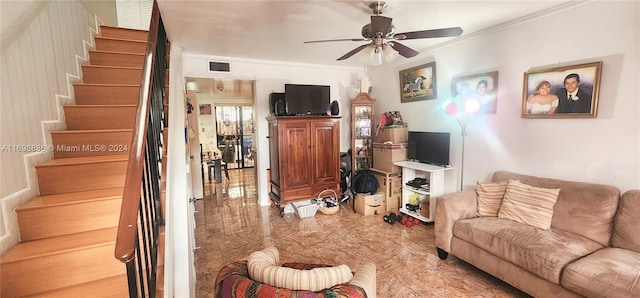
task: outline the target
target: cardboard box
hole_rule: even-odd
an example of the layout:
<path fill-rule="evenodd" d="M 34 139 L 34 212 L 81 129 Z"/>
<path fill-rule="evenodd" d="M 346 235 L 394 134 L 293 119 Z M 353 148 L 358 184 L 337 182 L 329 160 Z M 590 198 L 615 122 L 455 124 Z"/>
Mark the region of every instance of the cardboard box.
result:
<path fill-rule="evenodd" d="M 389 141 L 395 144 L 398 143 L 408 143 L 408 126 L 397 126 L 393 125 L 391 126 L 387 126 L 381 127 L 379 132 L 376 138 L 376 142 L 381 143 L 387 142 Z"/>
<path fill-rule="evenodd" d="M 426 218 L 431 218 L 430 212 L 430 208 L 429 201 L 425 202 L 420 204 L 420 215 Z"/>
<path fill-rule="evenodd" d="M 369 169 L 373 173 L 377 180 L 379 185 L 378 191 L 384 192 L 386 197 L 386 212 L 399 210 L 401 202 L 402 196 L 402 176 L 400 172 L 388 172 L 373 168 Z"/>
<path fill-rule="evenodd" d="M 366 194 L 357 194 L 354 200 L 354 208 L 357 214 L 366 215 L 386 214 L 386 203 L 385 196 L 384 192 L 380 191 L 372 195 Z"/>
<path fill-rule="evenodd" d="M 400 172 L 402 167 L 394 166 L 392 162 L 399 161 L 403 161 L 408 160 L 407 155 L 407 143 L 393 144 L 373 143 L 373 168 L 387 172 Z"/>

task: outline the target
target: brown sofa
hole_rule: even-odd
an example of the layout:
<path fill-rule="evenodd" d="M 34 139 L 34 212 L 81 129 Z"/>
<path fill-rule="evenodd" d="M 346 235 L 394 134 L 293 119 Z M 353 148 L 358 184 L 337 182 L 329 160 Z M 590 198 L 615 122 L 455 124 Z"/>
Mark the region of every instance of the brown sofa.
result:
<path fill-rule="evenodd" d="M 544 230 L 514 221 L 497 217 L 478 217 L 477 193 L 473 188 L 437 198 L 435 224 L 435 241 L 440 259 L 446 259 L 449 253 L 535 297 L 640 297 L 640 190 L 631 190 L 620 196 L 620 190 L 613 186 L 536 177 L 498 170 L 492 177 L 493 182 L 515 180 L 536 187 L 561 189 L 553 211 L 550 230 Z"/>

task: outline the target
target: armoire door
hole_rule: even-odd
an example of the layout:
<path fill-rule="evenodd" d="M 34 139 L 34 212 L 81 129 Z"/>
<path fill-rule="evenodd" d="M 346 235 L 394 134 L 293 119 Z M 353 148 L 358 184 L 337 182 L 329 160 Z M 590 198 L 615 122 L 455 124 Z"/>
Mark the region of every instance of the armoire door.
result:
<path fill-rule="evenodd" d="M 311 127 L 312 153 L 311 157 L 314 171 L 313 176 L 315 184 L 320 184 L 339 183 L 340 159 L 339 154 L 339 123 L 337 119 L 317 121 L 311 121 Z"/>
<path fill-rule="evenodd" d="M 312 178 L 310 129 L 308 121 L 294 121 L 290 122 L 285 122 L 280 125 L 284 126 L 279 130 L 282 135 L 279 135 L 280 148 L 279 149 L 279 156 L 282 167 L 280 169 L 282 179 L 281 186 L 284 189 L 290 189 L 304 187 L 311 187 L 313 180 Z"/>

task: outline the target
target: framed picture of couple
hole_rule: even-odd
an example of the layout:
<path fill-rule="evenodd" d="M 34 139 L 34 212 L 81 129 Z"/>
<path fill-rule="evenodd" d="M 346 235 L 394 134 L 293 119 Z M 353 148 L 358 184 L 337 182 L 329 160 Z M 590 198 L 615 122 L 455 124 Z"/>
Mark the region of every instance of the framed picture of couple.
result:
<path fill-rule="evenodd" d="M 498 75 L 498 71 L 493 71 L 491 72 L 486 72 L 469 75 L 452 77 L 451 86 L 451 93 L 454 98 L 461 103 L 471 99 L 478 101 L 479 109 L 476 113 L 481 114 L 495 114 L 497 106 Z"/>
<path fill-rule="evenodd" d="M 596 62 L 538 70 L 525 72 L 522 105 L 522 118 L 595 118 L 597 114 L 598 99 L 602 61 Z"/>

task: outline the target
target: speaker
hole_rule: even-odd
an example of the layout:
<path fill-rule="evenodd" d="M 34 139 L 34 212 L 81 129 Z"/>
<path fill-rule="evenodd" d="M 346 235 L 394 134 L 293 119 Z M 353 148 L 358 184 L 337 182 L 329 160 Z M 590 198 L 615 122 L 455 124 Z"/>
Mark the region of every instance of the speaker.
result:
<path fill-rule="evenodd" d="M 286 108 L 285 93 L 271 93 L 270 96 L 270 110 L 271 114 L 278 116 L 285 116 L 286 114 Z"/>
<path fill-rule="evenodd" d="M 331 115 L 339 115 L 339 104 L 337 100 L 333 100 L 335 101 L 332 101 L 330 107 Z"/>

